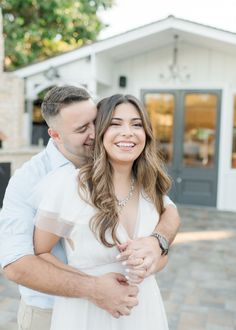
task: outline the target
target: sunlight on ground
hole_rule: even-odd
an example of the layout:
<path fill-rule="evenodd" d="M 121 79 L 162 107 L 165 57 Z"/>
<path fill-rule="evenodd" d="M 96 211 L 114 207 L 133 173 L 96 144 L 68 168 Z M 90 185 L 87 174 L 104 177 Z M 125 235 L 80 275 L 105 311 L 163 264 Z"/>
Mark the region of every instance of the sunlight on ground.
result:
<path fill-rule="evenodd" d="M 176 238 L 174 242 L 174 244 L 186 243 L 189 242 L 195 241 L 199 241 L 208 240 L 206 241 L 212 240 L 216 240 L 227 239 L 236 236 L 236 233 L 232 231 L 228 230 L 224 230 L 226 231 L 205 231 L 189 232 L 179 233 Z"/>

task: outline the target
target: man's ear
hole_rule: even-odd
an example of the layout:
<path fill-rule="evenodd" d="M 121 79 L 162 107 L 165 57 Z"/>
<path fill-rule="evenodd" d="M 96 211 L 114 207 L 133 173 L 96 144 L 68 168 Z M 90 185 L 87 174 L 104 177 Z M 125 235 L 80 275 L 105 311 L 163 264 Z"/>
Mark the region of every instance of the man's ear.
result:
<path fill-rule="evenodd" d="M 61 142 L 60 135 L 55 129 L 49 127 L 48 129 L 48 133 L 49 135 L 55 142 L 59 143 Z"/>

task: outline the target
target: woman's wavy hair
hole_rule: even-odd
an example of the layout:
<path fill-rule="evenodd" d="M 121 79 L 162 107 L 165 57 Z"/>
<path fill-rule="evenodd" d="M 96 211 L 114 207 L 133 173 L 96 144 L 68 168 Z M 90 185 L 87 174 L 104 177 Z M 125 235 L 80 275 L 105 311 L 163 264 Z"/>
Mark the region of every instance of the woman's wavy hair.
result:
<path fill-rule="evenodd" d="M 134 162 L 132 168 L 132 174 L 138 187 L 141 187 L 146 197 L 152 201 L 156 207 L 157 211 L 162 214 L 164 210 L 163 200 L 163 196 L 169 189 L 171 185 L 171 181 L 166 172 L 155 142 L 149 117 L 141 102 L 135 97 L 131 95 L 125 95 L 117 94 L 101 100 L 97 106 L 98 112 L 95 124 L 95 138 L 94 155 L 90 162 L 81 168 L 79 178 L 80 194 L 84 200 L 89 200 L 95 207 L 97 212 L 90 221 L 90 227 L 97 237 L 105 246 L 110 247 L 114 246 L 119 241 L 116 234 L 116 230 L 118 225 L 118 211 L 112 178 L 113 174 L 113 169 L 103 143 L 103 138 L 106 131 L 109 127 L 115 110 L 118 105 L 130 103 L 136 108 L 141 118 L 146 135 L 146 144 L 141 154 Z M 111 234 L 112 242 L 107 240 L 107 233 Z"/>

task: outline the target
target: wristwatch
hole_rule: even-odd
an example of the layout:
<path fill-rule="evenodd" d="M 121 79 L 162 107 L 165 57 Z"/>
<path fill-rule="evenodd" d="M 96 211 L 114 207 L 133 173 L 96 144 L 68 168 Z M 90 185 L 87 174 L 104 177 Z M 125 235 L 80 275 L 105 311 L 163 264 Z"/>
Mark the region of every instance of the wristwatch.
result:
<path fill-rule="evenodd" d="M 162 251 L 161 255 L 167 255 L 169 250 L 169 244 L 166 238 L 157 232 L 153 232 L 150 236 L 155 237 L 158 241 L 160 247 Z"/>

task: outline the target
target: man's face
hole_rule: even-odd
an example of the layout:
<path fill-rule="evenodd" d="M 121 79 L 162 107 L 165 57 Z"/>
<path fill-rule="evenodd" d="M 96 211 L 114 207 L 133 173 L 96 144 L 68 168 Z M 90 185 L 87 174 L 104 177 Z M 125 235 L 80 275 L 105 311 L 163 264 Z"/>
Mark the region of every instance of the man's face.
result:
<path fill-rule="evenodd" d="M 93 101 L 91 99 L 79 102 L 76 102 L 62 108 L 59 114 L 55 119 L 52 125 L 54 127 L 49 129 L 49 133 L 56 143 L 59 149 L 63 154 L 67 158 L 71 161 L 78 166 L 82 165 L 86 159 L 91 153 L 92 148 L 93 148 L 95 132 L 94 127 L 94 122 L 96 117 L 97 111 L 96 107 Z"/>

